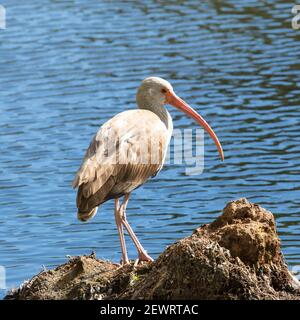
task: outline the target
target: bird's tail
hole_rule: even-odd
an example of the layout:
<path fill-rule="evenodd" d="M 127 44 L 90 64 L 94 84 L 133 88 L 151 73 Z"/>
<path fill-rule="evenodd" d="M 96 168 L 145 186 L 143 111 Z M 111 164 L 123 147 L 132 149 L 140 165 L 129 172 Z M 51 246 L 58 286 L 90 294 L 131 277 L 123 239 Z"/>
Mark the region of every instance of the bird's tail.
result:
<path fill-rule="evenodd" d="M 79 220 L 84 222 L 92 218 L 96 215 L 98 208 L 99 207 L 97 207 L 93 208 L 91 211 L 85 212 L 81 212 L 83 211 L 78 210 L 77 215 L 77 217 Z"/>

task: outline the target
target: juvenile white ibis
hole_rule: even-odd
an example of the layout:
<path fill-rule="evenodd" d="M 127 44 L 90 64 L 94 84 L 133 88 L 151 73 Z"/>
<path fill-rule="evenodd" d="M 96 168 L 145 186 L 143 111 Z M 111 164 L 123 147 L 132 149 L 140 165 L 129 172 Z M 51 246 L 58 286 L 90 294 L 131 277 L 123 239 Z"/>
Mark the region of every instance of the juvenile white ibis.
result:
<path fill-rule="evenodd" d="M 144 183 L 147 179 L 156 175 L 162 169 L 173 127 L 171 117 L 164 104 L 172 105 L 193 118 L 206 130 L 214 141 L 222 160 L 224 156 L 220 142 L 214 132 L 205 120 L 183 100 L 176 95 L 170 83 L 163 79 L 156 77 L 147 77 L 141 84 L 137 92 L 136 99 L 138 109 L 121 112 L 101 126 L 86 152 L 85 156 L 73 182 L 73 188 L 78 187 L 77 199 L 78 219 L 85 222 L 96 214 L 99 205 L 111 199 L 115 200 L 115 220 L 121 244 L 122 258 L 122 264 L 129 263 L 125 243 L 123 227 L 127 230 L 138 252 L 138 261 L 153 261 L 142 246 L 127 220 L 126 215 L 126 208 L 131 192 Z M 119 199 L 124 196 L 123 202 L 119 206 Z"/>

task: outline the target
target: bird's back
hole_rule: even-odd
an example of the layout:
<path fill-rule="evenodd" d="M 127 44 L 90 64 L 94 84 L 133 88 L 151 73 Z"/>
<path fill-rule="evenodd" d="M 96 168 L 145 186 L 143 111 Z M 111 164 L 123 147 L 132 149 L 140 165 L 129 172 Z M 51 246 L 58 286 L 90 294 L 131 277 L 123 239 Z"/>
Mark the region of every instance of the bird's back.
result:
<path fill-rule="evenodd" d="M 156 175 L 158 171 L 162 168 L 171 134 L 170 129 L 168 130 L 166 126 L 155 113 L 147 110 L 130 110 L 118 114 L 103 125 L 101 127 L 93 139 L 86 153 L 80 168 L 77 173 L 73 183 L 74 188 L 78 187 L 77 202 L 78 212 L 84 214 L 89 212 L 102 203 L 113 198 L 119 197 L 130 192 L 141 185 L 150 177 Z"/>

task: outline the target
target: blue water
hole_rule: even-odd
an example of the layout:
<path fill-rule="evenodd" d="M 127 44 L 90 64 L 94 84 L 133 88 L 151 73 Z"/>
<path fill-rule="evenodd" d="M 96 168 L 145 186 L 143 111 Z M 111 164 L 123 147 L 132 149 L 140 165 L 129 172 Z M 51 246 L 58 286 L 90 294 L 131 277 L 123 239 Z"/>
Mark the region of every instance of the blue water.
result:
<path fill-rule="evenodd" d="M 243 197 L 260 204 L 274 213 L 286 260 L 291 269 L 300 265 L 300 150 L 299 127 L 300 123 L 299 50 L 300 31 L 291 29 L 291 5 L 285 1 L 133 1 L 25 1 L 9 0 L 1 2 L 7 9 L 7 28 L 0 31 L 0 263 L 6 267 L 8 288 L 18 285 L 45 267 L 51 268 L 65 261 L 65 255 L 89 254 L 94 249 L 99 257 L 119 262 L 120 248 L 113 216 L 113 205 L 111 201 L 103 205 L 94 220 L 86 224 L 76 221 L 75 192 L 71 187 L 71 182 L 92 136 L 101 124 L 118 112 L 135 107 L 135 91 L 141 80 L 152 74 L 170 80 L 178 94 L 199 111 L 212 125 L 223 144 L 227 161 L 220 163 L 214 144 L 207 138 L 205 146 L 205 170 L 201 176 L 185 176 L 183 167 L 178 165 L 166 166 L 158 176 L 134 192 L 128 208 L 129 221 L 149 253 L 155 257 L 168 245 L 189 234 L 199 225 L 213 221 L 228 201 Z M 175 128 L 196 127 L 194 121 L 171 109 Z M 128 246 L 130 259 L 137 257 L 132 243 Z"/>

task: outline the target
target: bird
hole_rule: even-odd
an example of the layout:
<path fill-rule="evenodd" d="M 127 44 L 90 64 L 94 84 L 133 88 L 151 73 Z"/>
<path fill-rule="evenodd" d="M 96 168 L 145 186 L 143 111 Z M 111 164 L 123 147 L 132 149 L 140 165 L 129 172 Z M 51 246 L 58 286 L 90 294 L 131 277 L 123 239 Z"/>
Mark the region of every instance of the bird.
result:
<path fill-rule="evenodd" d="M 128 110 L 119 113 L 103 124 L 93 138 L 86 152 L 81 165 L 72 183 L 73 188 L 78 188 L 76 202 L 78 210 L 77 217 L 80 221 L 86 221 L 94 217 L 100 205 L 109 200 L 114 200 L 114 215 L 120 243 L 122 256 L 120 263 L 124 265 L 129 263 L 124 234 L 125 229 L 135 245 L 138 255 L 136 262 L 153 261 L 152 257 L 145 250 L 128 222 L 126 215 L 126 208 L 132 191 L 144 184 L 148 179 L 156 176 L 163 166 L 173 129 L 172 119 L 166 107 L 167 104 L 173 106 L 191 117 L 207 131 L 215 143 L 221 159 L 225 160 L 223 150 L 218 138 L 207 122 L 191 107 L 175 93 L 173 87 L 168 81 L 158 77 L 148 77 L 141 82 L 136 94 L 137 109 Z"/>

